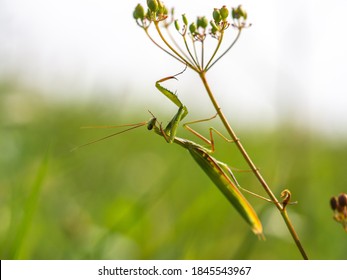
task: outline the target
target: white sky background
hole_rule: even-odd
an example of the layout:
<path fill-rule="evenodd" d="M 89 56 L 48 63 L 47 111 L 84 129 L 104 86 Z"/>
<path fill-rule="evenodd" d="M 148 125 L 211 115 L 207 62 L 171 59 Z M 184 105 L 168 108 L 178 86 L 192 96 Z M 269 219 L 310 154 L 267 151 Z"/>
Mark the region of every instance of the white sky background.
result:
<path fill-rule="evenodd" d="M 310 126 L 335 136 L 347 136 L 347 70 L 347 42 L 346 37 L 347 17 L 347 1 L 343 0 L 262 0 L 203 1 L 165 0 L 167 7 L 175 6 L 177 16 L 185 12 L 191 21 L 198 15 L 206 15 L 210 18 L 213 7 L 244 5 L 253 27 L 243 31 L 240 39 L 230 53 L 209 72 L 208 77 L 212 87 L 228 116 L 252 124 L 258 125 L 263 123 L 276 124 L 277 120 L 290 117 L 296 123 Z M 145 0 L 124 1 L 108 0 L 0 0 L 0 79 L 16 76 L 17 81 L 30 87 L 37 87 L 56 98 L 57 91 L 65 93 L 64 99 L 89 99 L 97 96 L 103 90 L 112 95 L 127 93 L 127 99 L 144 105 L 144 116 L 148 108 L 155 112 L 155 106 L 166 106 L 174 112 L 176 108 L 156 91 L 153 84 L 156 80 L 181 71 L 183 67 L 156 48 L 148 39 L 132 18 L 132 12 L 137 3 L 145 4 Z M 213 111 L 196 76 L 188 70 L 177 81 L 168 85 L 173 90 L 177 90 L 180 97 L 196 118 L 211 116 Z M 200 106 L 205 112 L 193 114 Z"/>

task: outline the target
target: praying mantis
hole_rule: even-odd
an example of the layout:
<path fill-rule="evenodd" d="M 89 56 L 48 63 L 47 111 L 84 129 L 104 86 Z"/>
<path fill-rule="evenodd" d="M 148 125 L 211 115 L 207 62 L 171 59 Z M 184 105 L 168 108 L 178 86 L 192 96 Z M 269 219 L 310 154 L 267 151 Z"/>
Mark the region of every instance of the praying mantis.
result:
<path fill-rule="evenodd" d="M 154 115 L 147 125 L 148 130 L 154 130 L 155 133 L 165 138 L 166 142 L 177 144 L 186 149 L 206 174 L 226 197 L 243 218 L 250 225 L 253 232 L 261 238 L 264 239 L 262 225 L 254 209 L 240 191 L 240 187 L 236 179 L 228 165 L 212 157 L 211 154 L 214 150 L 213 131 L 223 138 L 228 142 L 232 142 L 216 130 L 210 127 L 210 141 L 189 127 L 188 124 L 204 121 L 207 121 L 215 117 L 198 121 L 187 123 L 182 125 L 209 145 L 212 149 L 208 149 L 190 140 L 176 137 L 176 134 L 179 123 L 188 114 L 188 110 L 179 99 L 177 95 L 162 86 L 161 83 L 167 80 L 175 78 L 175 76 L 166 77 L 156 82 L 156 88 L 177 106 L 179 107 L 178 111 L 165 128 L 164 130 Z"/>
<path fill-rule="evenodd" d="M 158 121 L 156 117 L 151 113 L 152 117 L 149 121 L 133 124 L 129 124 L 117 126 L 100 126 L 109 128 L 124 127 L 130 127 L 124 130 L 90 142 L 79 147 L 91 144 L 117 135 L 142 126 L 147 126 L 148 131 L 153 131 L 158 135 L 164 138 L 167 143 L 174 143 L 187 150 L 195 161 L 212 181 L 219 189 L 242 217 L 249 225 L 251 229 L 260 239 L 264 239 L 262 224 L 254 209 L 248 201 L 243 195 L 240 190 L 244 190 L 240 186 L 228 165 L 218 160 L 211 156 L 214 150 L 213 131 L 229 142 L 234 142 L 225 137 L 215 129 L 210 128 L 210 139 L 206 138 L 188 126 L 189 124 L 206 121 L 213 119 L 216 115 L 210 118 L 191 122 L 185 124 L 182 126 L 201 139 L 211 147 L 209 149 L 190 140 L 178 137 L 176 135 L 180 123 L 188 113 L 187 108 L 182 103 L 176 94 L 165 88 L 160 83 L 170 79 L 176 79 L 177 75 L 164 78 L 156 82 L 155 87 L 179 108 L 177 112 L 164 129 Z"/>

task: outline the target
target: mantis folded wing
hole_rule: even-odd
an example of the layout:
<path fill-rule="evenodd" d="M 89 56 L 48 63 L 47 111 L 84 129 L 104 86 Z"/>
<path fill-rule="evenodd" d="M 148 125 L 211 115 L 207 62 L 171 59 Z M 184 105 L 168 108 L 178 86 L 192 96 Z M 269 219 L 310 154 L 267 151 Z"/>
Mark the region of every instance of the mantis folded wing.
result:
<path fill-rule="evenodd" d="M 227 165 L 220 162 L 210 155 L 208 150 L 202 146 L 189 140 L 177 137 L 174 137 L 173 142 L 188 150 L 189 153 L 202 169 L 225 196 L 238 212 L 251 227 L 252 231 L 261 238 L 264 239 L 262 225 L 254 209 L 236 186 L 228 175 L 223 169 L 222 165 Z M 149 123 L 148 127 L 150 130 L 154 129 L 154 132 L 168 140 L 165 134 L 165 130 L 160 127 L 162 126 L 151 125 L 156 122 L 156 118 L 153 118 Z"/>

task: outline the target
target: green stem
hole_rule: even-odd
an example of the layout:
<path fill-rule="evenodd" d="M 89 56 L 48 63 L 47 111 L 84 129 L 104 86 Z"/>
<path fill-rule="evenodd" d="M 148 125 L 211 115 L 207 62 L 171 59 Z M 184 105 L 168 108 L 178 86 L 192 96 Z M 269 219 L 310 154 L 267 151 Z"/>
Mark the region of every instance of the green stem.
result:
<path fill-rule="evenodd" d="M 144 28 L 144 30 L 149 39 L 159 48 L 166 53 L 175 59 L 184 64 L 186 63 L 185 60 L 183 60 L 176 56 L 172 53 L 171 53 L 156 42 L 150 35 L 148 31 L 148 28 Z"/>
<path fill-rule="evenodd" d="M 197 71 L 196 70 L 195 66 L 190 63 L 167 42 L 167 41 L 160 30 L 158 22 L 154 22 L 155 27 L 161 39 L 164 43 L 177 57 L 176 59 L 177 59 L 182 62 L 183 61 L 184 61 L 183 63 L 187 65 L 187 66 L 195 71 Z"/>
<path fill-rule="evenodd" d="M 296 244 L 304 259 L 308 259 L 297 234 L 290 220 L 285 208 L 277 199 L 271 190 L 262 176 L 259 170 L 255 165 L 246 151 L 236 134 L 231 127 L 215 98 L 212 92 L 206 79 L 206 71 L 200 71 L 199 75 L 202 81 L 210 99 L 220 119 L 231 138 L 234 140 L 237 147 L 247 163 L 258 180 L 270 198 L 276 206 L 280 212 Z"/>
<path fill-rule="evenodd" d="M 196 46 L 196 42 L 192 36 L 193 51 L 194 49 L 195 60 L 196 60 L 198 65 L 199 65 L 198 71 L 197 72 L 203 71 L 202 70 L 201 65 L 198 58 Z"/>
<path fill-rule="evenodd" d="M 210 65 L 218 51 L 220 47 L 223 40 L 224 34 L 224 30 L 222 30 L 219 38 L 218 39 L 218 43 L 215 49 L 215 50 L 212 55 L 206 66 L 205 71 L 207 71 L 208 70 Z"/>
<path fill-rule="evenodd" d="M 186 34 L 184 34 L 182 35 L 184 42 L 185 46 L 192 60 L 193 60 L 197 70 L 198 68 L 199 70 L 199 65 L 198 63 L 195 59 L 191 52 L 186 39 Z"/>
<path fill-rule="evenodd" d="M 184 52 L 175 39 L 172 35 L 172 33 L 171 33 L 169 28 L 167 27 L 166 26 L 166 30 L 169 37 L 179 52 L 181 52 L 184 56 L 186 60 L 187 61 L 191 64 L 195 64 L 196 66 L 196 63 L 192 57 L 189 51 L 189 49 L 186 44 L 186 47 L 190 56 L 189 56 Z"/>
<path fill-rule="evenodd" d="M 204 69 L 204 40 L 202 40 L 201 43 L 201 69 Z"/>
<path fill-rule="evenodd" d="M 305 260 L 308 260 L 308 257 L 304 249 L 296 232 L 290 220 L 287 212 L 285 206 L 282 212 L 281 210 L 281 214 L 292 236 L 294 241 L 295 241 L 296 245 L 300 252 L 302 256 Z"/>
<path fill-rule="evenodd" d="M 235 143 L 240 152 L 254 174 L 272 201 L 280 212 L 293 239 L 303 258 L 308 260 L 308 258 L 291 221 L 287 213 L 286 208 L 283 204 L 280 203 L 269 187 L 259 171 L 247 153 L 245 149 L 230 125 L 215 98 L 206 79 L 206 72 L 220 60 L 234 45 L 240 36 L 242 28 L 238 28 L 239 31 L 236 37 L 229 47 L 215 60 L 213 61 L 220 47 L 223 37 L 224 32 L 222 32 L 215 50 L 205 68 L 200 64 L 197 55 L 195 43 L 194 39 L 192 37 L 195 57 L 193 57 L 188 48 L 186 40 L 184 40 L 189 53 L 192 59 L 192 62 L 182 51 L 182 55 L 169 44 L 161 32 L 157 22 L 154 22 L 155 27 L 161 39 L 171 52 L 165 49 L 153 40 L 153 38 L 148 34 L 148 30 L 145 28 L 146 33 L 153 43 L 180 62 L 186 64 L 186 66 L 198 73 L 202 81 L 210 99 L 220 119 L 228 133 Z M 202 55 L 204 55 L 204 51 L 202 51 Z M 202 62 L 203 64 L 203 57 Z"/>

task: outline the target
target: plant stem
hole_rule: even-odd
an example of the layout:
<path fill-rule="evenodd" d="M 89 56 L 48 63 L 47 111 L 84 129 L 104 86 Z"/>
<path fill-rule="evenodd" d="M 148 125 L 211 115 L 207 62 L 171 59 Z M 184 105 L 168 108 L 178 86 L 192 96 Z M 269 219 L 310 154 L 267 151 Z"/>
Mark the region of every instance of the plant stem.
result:
<path fill-rule="evenodd" d="M 296 245 L 300 252 L 303 258 L 303 259 L 308 260 L 308 257 L 304 249 L 296 232 L 291 222 L 285 207 L 284 207 L 283 211 L 280 211 L 281 214 L 292 236 L 294 241 L 295 241 Z"/>
<path fill-rule="evenodd" d="M 237 147 L 247 163 L 258 180 L 270 198 L 276 206 L 280 212 L 287 226 L 287 227 L 291 234 L 301 254 L 304 259 L 308 259 L 303 247 L 302 246 L 298 236 L 291 222 L 284 206 L 278 201 L 276 197 L 271 190 L 262 176 L 260 172 L 253 162 L 240 141 L 236 134 L 231 127 L 220 107 L 212 92 L 206 79 L 206 71 L 200 71 L 199 75 L 202 81 L 210 99 L 220 119 L 228 133 L 235 143 Z"/>
<path fill-rule="evenodd" d="M 185 34 L 183 36 L 184 42 L 189 54 L 189 56 L 184 53 L 169 33 L 169 37 L 171 38 L 178 50 L 176 50 L 170 45 L 161 32 L 159 25 L 159 21 L 154 21 L 154 26 L 160 37 L 169 50 L 165 49 L 157 43 L 154 40 L 149 34 L 147 28 L 144 28 L 145 32 L 152 42 L 171 56 L 193 70 L 198 73 L 202 81 L 210 99 L 220 119 L 231 138 L 235 143 L 240 152 L 259 182 L 268 195 L 270 199 L 275 205 L 280 212 L 293 239 L 303 258 L 308 260 L 308 258 L 291 221 L 286 210 L 286 204 L 279 202 L 262 176 L 260 172 L 253 162 L 226 118 L 212 92 L 207 81 L 206 76 L 207 71 L 217 63 L 234 45 L 240 37 L 241 31 L 244 26 L 240 21 L 237 25 L 238 27 L 238 33 L 236 37 L 229 47 L 216 59 L 214 59 L 220 47 L 224 33 L 224 28 L 222 32 L 215 50 L 204 68 L 204 41 L 202 41 L 201 62 L 199 61 L 196 49 L 196 42 L 192 36 L 193 46 L 195 58 L 191 53 L 186 41 Z"/>

